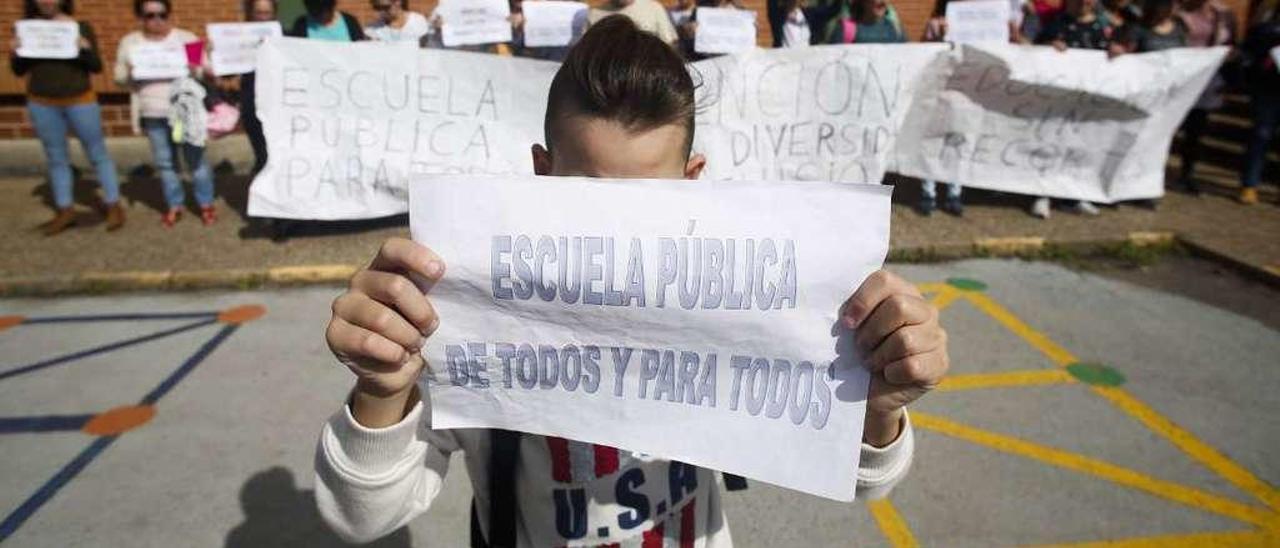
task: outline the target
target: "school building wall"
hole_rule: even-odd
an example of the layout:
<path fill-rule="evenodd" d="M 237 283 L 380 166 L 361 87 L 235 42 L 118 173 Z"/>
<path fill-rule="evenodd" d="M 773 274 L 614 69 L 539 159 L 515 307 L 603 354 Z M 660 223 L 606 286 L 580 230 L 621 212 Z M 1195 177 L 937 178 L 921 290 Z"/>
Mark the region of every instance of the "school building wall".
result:
<path fill-rule="evenodd" d="M 110 136 L 131 134 L 127 92 L 114 84 L 111 76 L 117 44 L 124 35 L 139 27 L 132 11 L 133 0 L 77 0 L 75 4 L 77 18 L 91 23 L 96 32 L 105 67 L 103 72 L 95 76 L 93 82 L 103 108 L 104 129 Z M 240 0 L 172 0 L 171 22 L 176 26 L 203 36 L 206 23 L 241 20 Z M 25 109 L 24 82 L 6 68 L 0 71 L 0 140 L 34 137 Z M 934 5 L 934 0 L 893 0 L 910 40 L 918 40 Z M 22 0 L 0 0 L 0 46 L 7 61 L 13 30 L 13 22 L 22 17 Z M 746 8 L 757 11 L 758 42 L 767 48 L 772 42 L 766 16 L 765 0 L 743 0 Z M 338 0 L 339 9 L 350 12 L 363 22 L 372 20 L 374 15 L 369 2 L 362 0 Z M 287 25 L 301 10 L 301 0 L 280 0 L 281 15 Z M 410 9 L 429 14 L 438 0 L 409 0 Z M 1249 0 L 1225 0 L 1243 18 L 1247 12 Z M 590 0 L 594 4 L 604 0 Z"/>

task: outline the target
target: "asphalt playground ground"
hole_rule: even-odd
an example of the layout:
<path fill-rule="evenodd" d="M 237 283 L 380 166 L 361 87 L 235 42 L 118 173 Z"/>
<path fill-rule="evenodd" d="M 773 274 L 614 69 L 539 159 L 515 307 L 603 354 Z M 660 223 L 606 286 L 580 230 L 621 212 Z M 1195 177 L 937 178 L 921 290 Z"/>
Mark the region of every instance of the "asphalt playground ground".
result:
<path fill-rule="evenodd" d="M 967 546 L 1111 543 L 1105 546 L 1280 546 L 1280 361 L 1280 291 L 1230 280 L 1222 285 L 1239 294 L 1224 301 L 1204 292 L 1162 290 L 1051 264 L 1008 260 L 973 260 L 929 265 L 893 265 L 934 299 L 951 334 L 953 373 L 945 384 L 912 409 L 918 450 L 911 475 L 884 501 L 839 504 L 754 482 L 749 490 L 725 495 L 732 535 L 739 546 Z M 320 521 L 313 505 L 312 457 L 320 423 L 340 405 L 351 379 L 331 357 L 322 337 L 335 287 L 228 292 L 192 292 L 0 300 L 0 544 L 7 546 L 341 546 Z M 429 514 L 376 544 L 380 546 L 466 546 L 469 484 L 457 455 L 444 491 Z"/>

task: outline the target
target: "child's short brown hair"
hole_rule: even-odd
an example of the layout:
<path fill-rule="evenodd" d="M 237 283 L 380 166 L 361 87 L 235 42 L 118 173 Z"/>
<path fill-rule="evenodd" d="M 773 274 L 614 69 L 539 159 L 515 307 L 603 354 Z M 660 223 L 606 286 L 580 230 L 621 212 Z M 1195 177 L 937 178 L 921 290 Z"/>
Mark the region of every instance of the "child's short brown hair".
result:
<path fill-rule="evenodd" d="M 686 158 L 692 148 L 695 108 L 694 85 L 680 54 L 654 35 L 641 30 L 625 15 L 612 15 L 591 26 L 569 53 L 553 79 L 549 93 L 544 128 L 548 148 L 553 150 L 560 122 L 569 117 L 582 116 L 613 121 L 632 131 L 645 131 L 671 124 L 680 124 L 686 128 L 685 151 Z"/>

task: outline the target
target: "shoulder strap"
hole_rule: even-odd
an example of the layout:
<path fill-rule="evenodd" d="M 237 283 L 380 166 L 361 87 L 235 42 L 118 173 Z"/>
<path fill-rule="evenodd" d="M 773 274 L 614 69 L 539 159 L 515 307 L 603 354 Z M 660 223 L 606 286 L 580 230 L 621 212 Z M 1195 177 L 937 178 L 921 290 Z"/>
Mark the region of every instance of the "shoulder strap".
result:
<path fill-rule="evenodd" d="M 519 459 L 520 433 L 513 431 L 495 429 L 491 431 L 491 439 L 488 471 L 489 487 L 489 533 L 487 541 L 479 529 L 474 504 L 472 510 L 472 546 L 479 548 L 514 548 L 516 544 L 516 522 L 517 504 L 515 492 L 515 471 Z"/>

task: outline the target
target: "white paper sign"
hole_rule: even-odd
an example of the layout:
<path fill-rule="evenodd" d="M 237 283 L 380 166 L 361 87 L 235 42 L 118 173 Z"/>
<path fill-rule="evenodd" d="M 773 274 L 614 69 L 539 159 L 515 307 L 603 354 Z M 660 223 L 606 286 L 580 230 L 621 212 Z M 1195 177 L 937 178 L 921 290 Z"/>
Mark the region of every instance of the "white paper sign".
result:
<path fill-rule="evenodd" d="M 132 49 L 129 55 L 129 60 L 131 64 L 131 78 L 136 81 L 173 79 L 189 75 L 188 62 L 184 46 L 178 43 L 166 42 L 152 42 L 139 44 Z"/>
<path fill-rule="evenodd" d="M 512 29 L 509 21 L 510 9 L 507 0 L 441 0 L 435 11 L 442 19 L 442 41 L 444 46 L 449 47 L 508 42 L 512 41 Z"/>
<path fill-rule="evenodd" d="M 241 74 L 252 72 L 256 69 L 256 60 L 257 50 L 265 40 L 282 36 L 282 27 L 276 20 L 266 22 L 222 23 L 211 23 L 207 25 L 207 31 L 212 50 L 210 54 L 210 59 L 214 73 L 219 76 Z"/>
<path fill-rule="evenodd" d="M 15 21 L 15 30 L 19 43 L 19 47 L 16 52 L 19 57 L 28 58 L 61 59 L 72 59 L 77 57 L 80 51 L 79 42 L 80 34 L 78 24 L 73 21 L 27 20 Z"/>
<path fill-rule="evenodd" d="M 262 122 L 269 149 L 268 164 L 251 185 L 248 212 L 256 216 L 324 220 L 374 218 L 407 212 L 408 179 L 413 175 L 454 173 L 533 174 L 530 146 L 542 140 L 542 120 L 549 84 L 558 65 L 552 62 L 457 51 L 389 48 L 376 43 L 345 44 L 283 37 L 266 42 L 260 50 L 256 83 L 257 115 Z"/>
<path fill-rule="evenodd" d="M 1225 57 L 1227 48 L 1184 48 L 1108 59 L 1103 51 L 1001 46 L 965 46 L 940 56 L 925 72 L 937 82 L 923 85 L 899 135 L 898 171 L 906 175 L 1016 193 L 1103 202 L 1156 198 L 1163 194 L 1165 167 L 1173 134 Z"/>
<path fill-rule="evenodd" d="M 524 45 L 528 47 L 562 47 L 571 44 L 579 30 L 585 27 L 588 6 L 584 2 L 556 0 L 531 0 L 520 4 L 525 20 L 523 28 L 524 36 Z"/>
<path fill-rule="evenodd" d="M 1009 23 L 1011 19 L 1011 3 L 1007 0 L 958 0 L 947 3 L 945 14 L 947 25 L 946 41 L 961 44 L 971 44 L 992 43 L 1001 44 L 1010 42 Z"/>
<path fill-rule="evenodd" d="M 794 49 L 765 49 L 693 63 L 694 81 L 700 83 L 694 148 L 708 157 L 703 178 L 742 180 L 809 180 L 880 183 L 892 158 L 899 125 L 911 104 L 920 72 L 937 53 L 947 49 L 943 44 L 823 46 Z"/>
<path fill-rule="evenodd" d="M 753 49 L 756 45 L 756 15 L 753 11 L 725 8 L 697 7 L 696 11 L 697 25 L 694 48 L 697 53 L 715 54 L 735 53 Z"/>
<path fill-rule="evenodd" d="M 410 188 L 412 238 L 439 253 L 449 273 L 431 289 L 431 299 L 444 321 L 423 349 L 434 381 L 429 383 L 433 428 L 503 428 L 612 446 L 733 473 L 833 499 L 853 500 L 869 376 L 853 354 L 852 333 L 837 324 L 839 306 L 884 260 L 888 245 L 890 189 L 881 186 L 810 183 L 609 180 L 553 177 L 431 177 L 415 179 Z"/>

